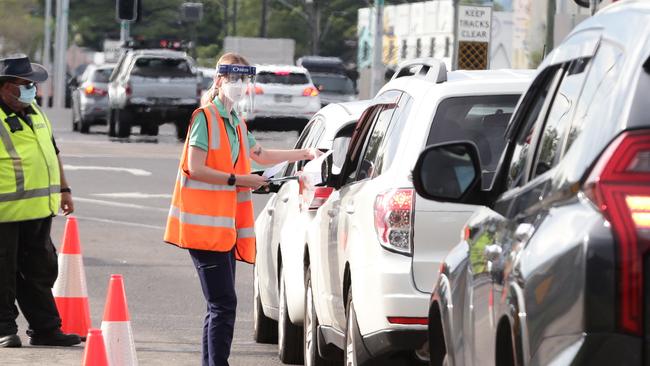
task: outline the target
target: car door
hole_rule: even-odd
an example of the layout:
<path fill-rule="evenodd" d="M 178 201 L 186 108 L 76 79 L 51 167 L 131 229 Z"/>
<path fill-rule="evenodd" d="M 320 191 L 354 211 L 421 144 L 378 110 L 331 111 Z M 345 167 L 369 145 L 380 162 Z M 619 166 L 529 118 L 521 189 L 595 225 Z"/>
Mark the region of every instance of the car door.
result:
<path fill-rule="evenodd" d="M 339 330 L 344 331 L 346 323 L 344 293 L 344 275 L 347 258 L 348 245 L 354 245 L 349 239 L 353 232 L 360 233 L 362 219 L 357 213 L 359 204 L 363 204 L 364 200 L 357 201 L 366 184 L 374 177 L 376 158 L 393 116 L 397 108 L 397 104 L 402 93 L 397 91 L 388 91 L 379 97 L 384 103 L 378 106 L 375 117 L 365 132 L 365 136 L 359 139 L 360 144 L 356 145 L 353 150 L 354 155 L 350 156 L 349 164 L 345 168 L 345 180 L 339 191 L 337 212 L 334 221 L 338 222 L 329 229 L 328 246 L 328 258 L 334 258 L 335 263 L 330 263 L 329 270 L 331 289 L 331 294 L 334 304 L 335 327 Z M 374 237 L 370 240 L 363 240 L 363 245 L 374 241 Z"/>
<path fill-rule="evenodd" d="M 357 163 L 369 131 L 381 108 L 381 105 L 375 105 L 366 109 L 355 126 L 341 170 L 333 183 L 334 191 L 326 202 L 321 208 L 323 212 L 323 218 L 320 229 L 320 238 L 318 248 L 318 257 L 321 265 L 315 276 L 318 283 L 318 294 L 322 315 L 321 324 L 332 326 L 339 323 L 341 319 L 335 319 L 340 310 L 344 306 L 341 294 L 341 290 L 336 288 L 340 286 L 339 263 L 339 259 L 336 250 L 338 244 L 337 239 L 341 198 L 339 189 L 343 183 L 350 179 L 350 175 L 356 172 Z M 340 330 L 340 326 L 335 327 Z"/>
<path fill-rule="evenodd" d="M 511 222 L 508 216 L 514 201 L 521 189 L 528 179 L 533 156 L 536 126 L 538 120 L 548 108 L 550 99 L 561 77 L 561 70 L 556 67 L 541 73 L 533 83 L 529 93 L 525 96 L 518 108 L 527 110 L 526 116 L 514 121 L 509 128 L 513 137 L 509 143 L 505 161 L 512 162 L 501 167 L 495 185 L 503 183 L 508 190 L 495 204 L 492 209 L 484 208 L 476 214 L 482 218 L 473 222 L 466 231 L 468 246 L 467 278 L 468 282 L 464 312 L 463 332 L 468 346 L 464 347 L 466 364 L 483 365 L 493 365 L 495 354 L 495 334 L 498 320 L 494 306 L 502 301 L 501 296 L 505 293 L 493 289 L 496 267 L 502 264 L 502 251 L 511 244 Z"/>
<path fill-rule="evenodd" d="M 270 306 L 277 307 L 278 272 L 276 266 L 278 262 L 277 253 L 281 224 L 286 214 L 284 210 L 288 200 L 284 201 L 290 193 L 290 186 L 284 185 L 276 193 L 271 195 L 260 215 L 256 221 L 257 253 L 256 268 L 259 278 L 260 289 L 268 289 L 271 298 L 266 299 L 265 292 L 261 293 L 263 303 Z M 313 123 L 309 123 L 303 131 L 294 148 L 301 148 L 306 144 L 312 129 Z M 296 166 L 295 163 L 290 163 L 282 174 L 285 175 L 295 175 Z"/>

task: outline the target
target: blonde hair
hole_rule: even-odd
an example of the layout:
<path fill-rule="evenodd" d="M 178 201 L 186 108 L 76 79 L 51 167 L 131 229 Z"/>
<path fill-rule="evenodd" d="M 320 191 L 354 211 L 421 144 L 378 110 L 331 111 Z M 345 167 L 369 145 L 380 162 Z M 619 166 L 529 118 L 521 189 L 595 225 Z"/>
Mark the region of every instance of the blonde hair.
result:
<path fill-rule="evenodd" d="M 236 53 L 228 52 L 221 56 L 217 62 L 216 67 L 218 72 L 219 65 L 231 64 L 246 65 L 250 65 L 248 61 L 242 56 Z M 217 95 L 219 91 L 216 84 L 216 77 L 209 90 L 202 96 L 201 101 L 201 105 L 203 106 L 207 105 L 212 102 Z M 219 76 L 217 73 L 217 77 Z"/>

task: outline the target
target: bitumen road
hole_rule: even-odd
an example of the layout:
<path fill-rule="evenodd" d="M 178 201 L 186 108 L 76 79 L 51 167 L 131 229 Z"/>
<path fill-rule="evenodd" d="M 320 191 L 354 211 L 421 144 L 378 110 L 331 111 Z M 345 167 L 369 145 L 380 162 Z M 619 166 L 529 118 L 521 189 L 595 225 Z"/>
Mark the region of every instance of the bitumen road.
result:
<path fill-rule="evenodd" d="M 206 307 L 196 272 L 186 251 L 163 242 L 164 227 L 183 145 L 175 140 L 173 125 L 162 125 L 159 137 L 142 137 L 136 134 L 128 139 L 109 139 L 104 126 L 92 126 L 90 135 L 71 132 L 71 110 L 45 110 L 52 122 L 57 143 L 69 183 L 72 187 L 87 282 L 92 325 L 98 328 L 101 324 L 110 274 L 123 274 L 139 365 L 200 365 L 202 326 Z M 234 366 L 254 366 L 281 365 L 277 355 L 277 345 L 257 345 L 253 339 L 253 265 L 238 263 L 236 277 L 238 308 L 230 364 Z M 16 349 L 0 349 L 0 365 L 81 365 L 84 345 L 67 348 L 29 346 L 25 332 L 27 324 L 21 315 L 18 320 L 23 347 Z M 297 132 L 255 131 L 259 144 L 267 148 L 291 148 L 297 139 Z M 54 219 L 52 238 L 58 250 L 61 246 L 65 217 L 59 216 Z M 265 206 L 268 195 L 253 195 L 256 214 Z"/>

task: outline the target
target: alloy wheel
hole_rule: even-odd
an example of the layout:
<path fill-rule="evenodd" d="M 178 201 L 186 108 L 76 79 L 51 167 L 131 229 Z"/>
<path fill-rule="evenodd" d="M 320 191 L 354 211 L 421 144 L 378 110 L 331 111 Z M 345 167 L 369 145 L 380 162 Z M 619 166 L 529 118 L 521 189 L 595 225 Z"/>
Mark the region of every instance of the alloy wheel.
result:
<path fill-rule="evenodd" d="M 345 361 L 346 366 L 357 366 L 355 355 L 356 351 L 355 348 L 353 332 L 354 323 L 353 319 L 354 313 L 351 308 L 349 311 L 346 330 L 347 335 L 346 336 L 346 363 Z"/>
<path fill-rule="evenodd" d="M 312 354 L 315 351 L 313 347 L 314 347 L 313 337 L 314 333 L 313 326 L 313 316 L 312 312 L 313 306 L 313 300 L 311 288 L 311 281 L 309 280 L 307 288 L 306 297 L 306 309 L 304 323 L 305 321 L 305 342 L 304 347 L 306 356 L 305 359 L 305 366 L 312 366 L 313 360 Z"/>

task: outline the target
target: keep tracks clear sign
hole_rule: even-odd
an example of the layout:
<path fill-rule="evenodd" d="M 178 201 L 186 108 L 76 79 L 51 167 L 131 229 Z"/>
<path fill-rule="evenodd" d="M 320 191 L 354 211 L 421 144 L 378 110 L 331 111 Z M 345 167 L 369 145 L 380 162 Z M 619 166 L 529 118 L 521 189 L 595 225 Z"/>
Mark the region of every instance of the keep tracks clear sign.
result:
<path fill-rule="evenodd" d="M 468 6 L 460 5 L 458 12 L 458 69 L 479 70 L 488 68 L 489 45 L 491 32 L 492 10 L 492 6 Z"/>

